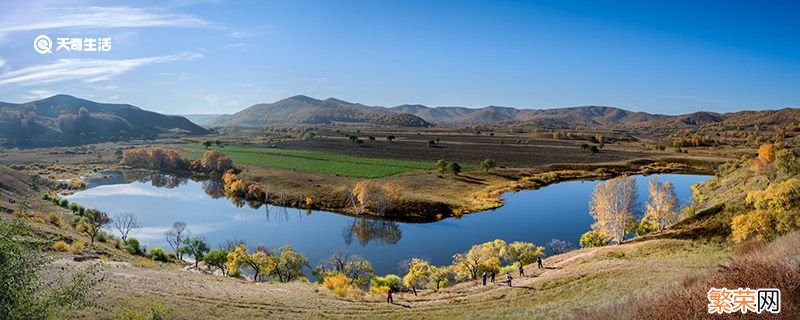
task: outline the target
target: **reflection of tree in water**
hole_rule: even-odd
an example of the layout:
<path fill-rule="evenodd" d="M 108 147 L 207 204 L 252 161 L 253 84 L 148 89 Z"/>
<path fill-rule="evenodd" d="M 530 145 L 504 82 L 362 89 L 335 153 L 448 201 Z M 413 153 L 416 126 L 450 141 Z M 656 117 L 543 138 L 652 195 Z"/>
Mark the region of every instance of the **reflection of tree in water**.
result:
<path fill-rule="evenodd" d="M 122 170 L 123 178 L 127 181 L 137 181 L 143 183 L 150 182 L 152 186 L 162 188 L 167 188 L 171 189 L 187 183 L 188 178 L 181 177 L 174 175 L 149 171 L 137 170 Z"/>
<path fill-rule="evenodd" d="M 359 242 L 362 246 L 366 246 L 369 242 L 374 240 L 379 241 L 384 244 L 395 244 L 402 238 L 402 232 L 400 229 L 398 224 L 394 222 L 381 220 L 373 220 L 362 218 L 356 218 L 350 226 L 345 227 L 343 234 L 344 240 L 347 245 L 352 244 L 353 236 L 354 235 L 358 238 Z"/>
<path fill-rule="evenodd" d="M 214 179 L 209 179 L 202 182 L 202 187 L 203 191 L 214 199 L 220 198 L 224 196 L 224 190 L 223 186 L 224 186 L 222 181 Z"/>

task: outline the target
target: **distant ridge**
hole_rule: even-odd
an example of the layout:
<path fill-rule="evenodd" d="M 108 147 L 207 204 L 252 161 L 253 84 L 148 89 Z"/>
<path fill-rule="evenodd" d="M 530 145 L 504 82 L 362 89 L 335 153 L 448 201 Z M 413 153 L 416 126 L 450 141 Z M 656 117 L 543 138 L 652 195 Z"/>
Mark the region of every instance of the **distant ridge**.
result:
<path fill-rule="evenodd" d="M 497 106 L 489 106 L 481 108 L 471 108 L 455 106 L 431 107 L 419 104 L 408 104 L 391 107 L 369 106 L 333 98 L 321 100 L 306 96 L 298 95 L 272 103 L 257 104 L 232 115 L 223 115 L 209 122 L 208 126 L 251 126 L 293 124 L 321 124 L 343 122 L 414 127 L 422 127 L 430 125 L 533 125 L 551 128 L 572 128 L 576 127 L 599 128 L 675 128 L 705 125 L 748 126 L 758 124 L 794 124 L 800 121 L 800 109 L 791 109 L 718 113 L 702 111 L 681 115 L 666 115 L 631 111 L 615 107 L 601 106 L 584 106 L 548 109 L 525 109 Z"/>
<path fill-rule="evenodd" d="M 5 145 L 20 146 L 40 146 L 71 145 L 132 139 L 155 138 L 161 135 L 204 135 L 209 131 L 180 116 L 165 115 L 145 110 L 129 104 L 116 104 L 100 103 L 67 95 L 56 95 L 43 99 L 19 104 L 0 102 L 0 137 Z"/>
<path fill-rule="evenodd" d="M 378 125 L 392 125 L 406 127 L 427 127 L 431 124 L 417 116 L 406 113 L 394 112 L 382 107 L 372 107 L 332 98 L 321 100 L 302 95 L 297 95 L 272 103 L 257 104 L 229 116 L 222 116 L 210 122 L 209 126 L 254 126 L 300 124 L 326 124 L 339 122 L 350 123 L 360 123 Z"/>

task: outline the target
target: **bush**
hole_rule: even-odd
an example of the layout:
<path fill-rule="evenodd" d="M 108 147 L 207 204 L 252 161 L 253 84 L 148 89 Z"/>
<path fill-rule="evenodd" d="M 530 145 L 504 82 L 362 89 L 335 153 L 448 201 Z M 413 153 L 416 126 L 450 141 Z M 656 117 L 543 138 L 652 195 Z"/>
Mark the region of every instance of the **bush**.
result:
<path fill-rule="evenodd" d="M 384 293 L 390 288 L 396 292 L 400 291 L 402 288 L 402 279 L 398 276 L 393 274 L 389 274 L 383 277 L 373 277 L 370 281 L 370 288 L 373 293 Z"/>
<path fill-rule="evenodd" d="M 163 248 L 155 247 L 156 248 L 151 248 L 149 251 L 149 255 L 153 260 L 163 262 L 171 262 L 170 256 L 167 253 Z"/>
<path fill-rule="evenodd" d="M 64 241 L 62 240 L 58 240 L 60 241 L 56 241 L 52 246 L 52 249 L 59 252 L 65 252 L 69 251 L 70 247 L 70 245 Z"/>
<path fill-rule="evenodd" d="M 127 239 L 124 244 L 124 248 L 126 252 L 133 255 L 137 255 L 141 254 L 141 250 L 139 241 L 135 238 L 132 237 Z"/>
<path fill-rule="evenodd" d="M 61 217 L 59 214 L 55 213 L 50 213 L 47 217 L 47 221 L 52 224 L 56 226 L 60 226 L 61 224 Z"/>
<path fill-rule="evenodd" d="M 580 246 L 583 248 L 604 246 L 608 244 L 610 240 L 610 238 L 604 235 L 597 231 L 588 231 L 581 236 L 580 241 Z"/>
<path fill-rule="evenodd" d="M 351 284 L 352 280 L 345 275 L 340 273 L 338 273 L 325 277 L 323 281 L 323 286 L 332 291 L 336 295 L 341 297 L 345 297 L 358 292 L 358 289 Z"/>
<path fill-rule="evenodd" d="M 69 251 L 69 252 L 73 254 L 81 252 L 86 247 L 86 243 L 80 240 L 74 240 L 70 246 Z"/>

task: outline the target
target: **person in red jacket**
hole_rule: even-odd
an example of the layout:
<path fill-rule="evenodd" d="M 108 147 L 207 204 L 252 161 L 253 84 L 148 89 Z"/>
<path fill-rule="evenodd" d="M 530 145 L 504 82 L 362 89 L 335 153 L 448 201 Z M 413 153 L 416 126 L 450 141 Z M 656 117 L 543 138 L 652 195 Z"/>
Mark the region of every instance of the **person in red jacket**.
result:
<path fill-rule="evenodd" d="M 387 303 L 389 303 L 393 304 L 393 296 L 392 298 L 393 292 L 391 288 L 387 291 Z"/>

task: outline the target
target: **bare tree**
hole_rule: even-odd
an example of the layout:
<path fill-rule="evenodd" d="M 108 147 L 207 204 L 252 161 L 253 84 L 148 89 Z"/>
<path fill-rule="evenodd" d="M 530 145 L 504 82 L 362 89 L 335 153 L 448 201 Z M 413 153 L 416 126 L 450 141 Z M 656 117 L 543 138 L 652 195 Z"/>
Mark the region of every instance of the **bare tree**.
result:
<path fill-rule="evenodd" d="M 568 252 L 574 250 L 574 246 L 569 242 L 563 240 L 557 239 L 552 239 L 548 244 L 548 246 L 553 254 L 556 255 Z"/>
<path fill-rule="evenodd" d="M 130 213 L 122 213 L 114 216 L 112 223 L 114 228 L 120 232 L 121 238 L 123 242 L 126 242 L 128 237 L 129 232 L 134 229 L 140 228 L 141 226 L 137 218 L 134 214 Z"/>
<path fill-rule="evenodd" d="M 626 234 L 635 223 L 634 212 L 636 207 L 637 191 L 634 177 L 621 177 L 602 182 L 595 187 L 589 204 L 590 210 L 590 214 L 596 221 L 592 226 L 593 229 L 611 238 L 612 241 L 618 244 L 622 243 Z"/>
<path fill-rule="evenodd" d="M 181 221 L 176 221 L 170 229 L 165 232 L 166 241 L 170 246 L 175 254 L 178 260 L 182 260 L 182 255 L 180 247 L 184 239 L 184 234 L 186 227 L 186 223 Z"/>

